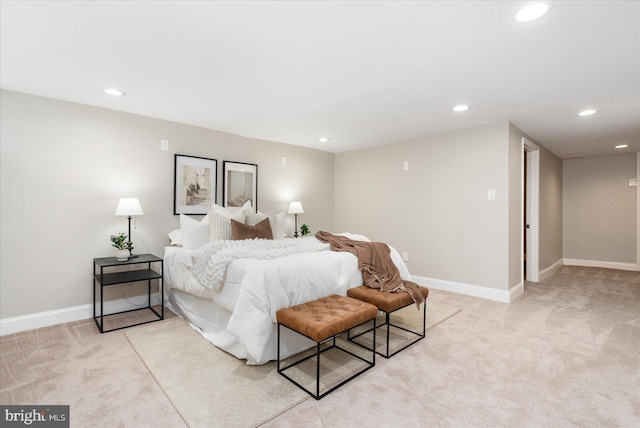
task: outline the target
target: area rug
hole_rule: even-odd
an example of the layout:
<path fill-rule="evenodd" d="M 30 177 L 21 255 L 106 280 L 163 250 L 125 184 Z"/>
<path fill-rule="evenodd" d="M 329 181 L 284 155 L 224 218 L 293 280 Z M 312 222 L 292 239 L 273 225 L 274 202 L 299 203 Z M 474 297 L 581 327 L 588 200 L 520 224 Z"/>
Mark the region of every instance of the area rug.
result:
<path fill-rule="evenodd" d="M 191 427 L 248 427 L 260 425 L 310 397 L 277 373 L 275 361 L 259 366 L 248 366 L 244 360 L 240 360 L 220 350 L 208 342 L 182 319 L 177 318 L 160 323 L 151 324 L 128 331 L 125 335 L 134 349 L 187 424 Z M 429 301 L 427 308 L 427 328 L 431 328 L 457 313 L 459 309 Z M 330 366 L 340 368 L 339 372 L 331 373 L 323 387 L 329 387 L 360 368 L 351 362 L 345 367 L 334 363 Z"/>

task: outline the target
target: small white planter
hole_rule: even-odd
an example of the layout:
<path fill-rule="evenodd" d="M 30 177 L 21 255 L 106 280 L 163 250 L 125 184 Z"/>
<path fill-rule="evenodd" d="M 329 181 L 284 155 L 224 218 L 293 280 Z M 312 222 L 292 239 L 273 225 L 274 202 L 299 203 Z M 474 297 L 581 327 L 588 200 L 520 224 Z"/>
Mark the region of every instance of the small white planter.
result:
<path fill-rule="evenodd" d="M 115 254 L 116 261 L 125 261 L 129 259 L 130 254 L 128 250 L 117 250 Z"/>

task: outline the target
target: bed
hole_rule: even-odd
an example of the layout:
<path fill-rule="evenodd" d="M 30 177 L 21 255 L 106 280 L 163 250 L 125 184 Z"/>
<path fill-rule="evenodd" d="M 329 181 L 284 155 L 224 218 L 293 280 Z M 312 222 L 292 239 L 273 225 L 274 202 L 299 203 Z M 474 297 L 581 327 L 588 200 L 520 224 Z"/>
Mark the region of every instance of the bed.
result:
<path fill-rule="evenodd" d="M 297 239 L 253 240 L 240 241 L 212 240 L 193 249 L 189 245 L 166 247 L 164 252 L 165 286 L 168 307 L 184 319 L 206 339 L 217 347 L 252 365 L 264 364 L 277 358 L 276 310 L 333 294 L 346 295 L 347 289 L 362 285 L 362 276 L 357 267 L 357 258 L 350 253 L 330 251 L 329 246 L 310 236 Z M 281 339 L 281 357 L 286 358 L 315 344 L 311 340 L 286 331 Z M 403 279 L 411 280 L 409 272 L 397 251 L 390 247 L 392 259 L 397 266 Z M 367 239 L 358 235 L 344 234 L 353 239 Z"/>

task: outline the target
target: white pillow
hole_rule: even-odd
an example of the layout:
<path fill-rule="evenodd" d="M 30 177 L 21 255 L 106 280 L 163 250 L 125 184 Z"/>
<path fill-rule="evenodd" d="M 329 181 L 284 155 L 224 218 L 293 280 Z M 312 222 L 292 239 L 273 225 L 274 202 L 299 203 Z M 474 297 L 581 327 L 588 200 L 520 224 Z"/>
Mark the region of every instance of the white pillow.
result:
<path fill-rule="evenodd" d="M 268 217 L 273 234 L 273 239 L 284 239 L 285 221 L 285 215 L 284 211 L 278 213 L 274 211 L 270 211 L 266 213 L 259 212 L 255 212 L 249 209 L 250 210 L 246 210 L 246 225 L 254 226 L 258 223 Z"/>
<path fill-rule="evenodd" d="M 175 246 L 182 246 L 183 244 L 183 236 L 182 231 L 181 229 L 177 229 L 167 234 L 171 241 L 170 245 Z"/>
<path fill-rule="evenodd" d="M 209 214 L 205 215 L 200 221 L 194 219 L 184 214 L 180 214 L 180 223 L 181 229 L 190 228 L 196 227 L 201 225 L 208 224 L 209 222 Z"/>
<path fill-rule="evenodd" d="M 239 210 L 233 213 L 218 205 L 212 203 L 212 209 L 209 215 L 209 240 L 232 240 L 231 227 L 231 218 L 241 223 L 245 223 L 246 213 L 244 209 Z"/>
<path fill-rule="evenodd" d="M 183 230 L 183 246 L 185 249 L 194 250 L 199 248 L 203 246 L 209 242 L 210 235 L 209 228 L 209 224 L 205 224 L 192 228 L 188 228 Z"/>
<path fill-rule="evenodd" d="M 199 248 L 209 242 L 209 223 L 210 217 L 208 213 L 200 222 L 188 216 L 181 214 L 180 216 L 180 220 L 182 235 L 182 244 L 184 248 L 191 250 Z"/>
<path fill-rule="evenodd" d="M 245 209 L 246 214 L 246 218 L 245 222 L 247 225 L 254 226 L 258 223 L 268 217 L 267 216 L 267 215 L 263 213 L 253 211 L 249 206 L 249 209 Z"/>
<path fill-rule="evenodd" d="M 270 221 L 273 233 L 274 239 L 284 239 L 285 231 L 285 211 L 278 212 L 272 211 L 268 211 L 267 215 Z"/>
<path fill-rule="evenodd" d="M 344 232 L 342 233 L 336 233 L 335 235 L 339 236 L 343 236 L 348 238 L 352 240 L 368 242 L 372 241 L 367 237 L 363 235 L 350 233 L 348 232 Z"/>

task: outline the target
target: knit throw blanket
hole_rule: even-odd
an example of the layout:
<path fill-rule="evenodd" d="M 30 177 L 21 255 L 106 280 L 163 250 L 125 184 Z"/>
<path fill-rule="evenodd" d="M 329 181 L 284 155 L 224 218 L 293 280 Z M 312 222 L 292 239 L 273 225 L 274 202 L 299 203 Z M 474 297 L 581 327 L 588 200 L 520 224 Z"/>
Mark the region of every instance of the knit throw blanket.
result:
<path fill-rule="evenodd" d="M 329 245 L 320 242 L 315 237 L 275 240 L 258 239 L 233 241 L 229 240 L 212 241 L 192 253 L 192 265 L 187 267 L 202 287 L 217 290 L 221 288 L 227 267 L 232 261 L 242 258 L 248 258 L 266 260 L 297 254 L 329 250 Z"/>
<path fill-rule="evenodd" d="M 415 283 L 410 281 L 404 281 L 401 277 L 398 268 L 391 259 L 390 250 L 387 244 L 376 242 L 368 242 L 352 240 L 343 236 L 334 235 L 328 232 L 320 231 L 315 236 L 317 239 L 330 245 L 332 251 L 345 251 L 354 254 L 358 259 L 358 264 L 359 268 L 362 272 L 364 285 L 372 288 L 379 289 L 383 292 L 405 292 L 409 293 L 418 308 L 424 302 L 424 298 Z"/>

